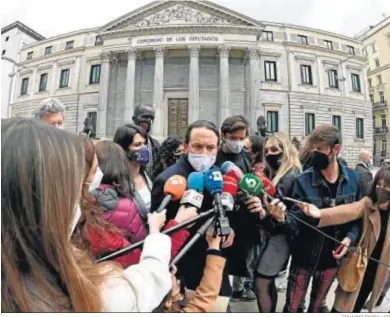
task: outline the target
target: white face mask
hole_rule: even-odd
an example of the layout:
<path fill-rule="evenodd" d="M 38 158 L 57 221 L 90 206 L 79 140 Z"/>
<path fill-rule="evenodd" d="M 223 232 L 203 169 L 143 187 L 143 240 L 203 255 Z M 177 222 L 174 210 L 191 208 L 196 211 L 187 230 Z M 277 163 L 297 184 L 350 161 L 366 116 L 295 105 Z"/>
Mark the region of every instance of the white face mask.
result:
<path fill-rule="evenodd" d="M 69 235 L 69 239 L 71 237 L 76 226 L 78 222 L 81 217 L 81 209 L 79 205 L 80 204 L 77 204 L 73 221 L 72 220 L 71 230 Z"/>
<path fill-rule="evenodd" d="M 196 154 L 188 153 L 188 160 L 191 165 L 194 169 L 195 170 L 199 172 L 204 172 L 209 170 L 214 164 L 216 160 L 216 156 L 211 156 L 200 154 Z"/>
<path fill-rule="evenodd" d="M 89 192 L 91 192 L 98 188 L 100 185 L 103 177 L 103 173 L 99 167 L 98 167 L 94 176 L 93 180 L 89 186 Z"/>
<path fill-rule="evenodd" d="M 55 127 L 61 130 L 64 130 L 65 129 L 64 125 L 58 125 Z"/>
<path fill-rule="evenodd" d="M 238 154 L 243 150 L 244 146 L 244 145 L 243 141 L 239 140 L 226 140 L 224 141 L 226 146 L 231 153 Z"/>

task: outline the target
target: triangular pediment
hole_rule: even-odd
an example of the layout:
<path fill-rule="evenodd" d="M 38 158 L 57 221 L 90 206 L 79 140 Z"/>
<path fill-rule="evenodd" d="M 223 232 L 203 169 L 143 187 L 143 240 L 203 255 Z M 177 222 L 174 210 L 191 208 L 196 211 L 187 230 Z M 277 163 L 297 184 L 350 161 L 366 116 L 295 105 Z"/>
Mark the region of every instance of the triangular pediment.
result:
<path fill-rule="evenodd" d="M 208 1 L 185 0 L 181 1 L 156 1 L 138 9 L 111 22 L 101 28 L 99 32 L 118 31 L 128 29 L 144 28 L 156 26 L 177 26 L 200 25 L 221 26 L 219 25 L 234 26 L 261 27 L 261 23 L 255 20 L 223 7 Z"/>

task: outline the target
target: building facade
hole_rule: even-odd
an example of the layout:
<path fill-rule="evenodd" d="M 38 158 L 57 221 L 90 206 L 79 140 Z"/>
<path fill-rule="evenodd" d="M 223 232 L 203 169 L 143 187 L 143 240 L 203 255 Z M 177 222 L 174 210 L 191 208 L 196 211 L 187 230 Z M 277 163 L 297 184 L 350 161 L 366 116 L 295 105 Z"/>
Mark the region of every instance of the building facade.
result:
<path fill-rule="evenodd" d="M 19 54 L 23 46 L 45 39 L 44 37 L 22 23 L 17 21 L 1 29 L 1 43 L 2 57 L 7 59 L 2 59 L 2 63 L 1 67 L 2 71 L 1 86 L 1 118 L 8 118 L 11 114 L 11 108 L 9 107 L 12 102 L 11 97 L 15 88 L 14 74 L 16 69 L 14 62 L 18 63 L 20 58 Z"/>
<path fill-rule="evenodd" d="M 374 137 L 374 160 L 377 165 L 381 163 L 384 159 L 390 159 L 390 133 L 389 129 L 390 121 L 390 114 L 389 110 L 390 104 L 390 18 L 389 16 L 375 26 L 371 26 L 358 36 L 358 40 L 362 41 L 364 46 L 364 55 L 368 58 L 367 62 L 368 80 L 370 99 L 373 105 L 373 115 L 374 125 L 373 129 Z"/>
<path fill-rule="evenodd" d="M 208 1 L 155 1 L 96 29 L 83 30 L 49 39 L 23 48 L 21 53 L 24 69 L 18 73 L 18 85 L 13 106 L 13 115 L 30 116 L 42 99 L 52 96 L 60 98 L 67 106 L 66 125 L 69 130 L 77 132 L 82 130 L 84 117 L 90 117 L 95 124 L 98 137 L 111 137 L 119 125 L 131 120 L 134 107 L 141 103 L 152 104 L 157 112 L 152 134 L 161 139 L 169 135 L 182 135 L 190 122 L 199 119 L 208 119 L 219 125 L 229 115 L 242 113 L 249 121 L 254 133 L 258 116 L 266 117 L 269 132 L 279 131 L 301 140 L 313 130 L 316 125 L 323 123 L 334 123 L 343 132 L 344 148 L 342 155 L 353 164 L 362 148 L 372 149 L 372 110 L 366 83 L 365 58 L 362 54 L 362 45 L 359 41 L 336 34 L 298 26 L 258 21 Z"/>

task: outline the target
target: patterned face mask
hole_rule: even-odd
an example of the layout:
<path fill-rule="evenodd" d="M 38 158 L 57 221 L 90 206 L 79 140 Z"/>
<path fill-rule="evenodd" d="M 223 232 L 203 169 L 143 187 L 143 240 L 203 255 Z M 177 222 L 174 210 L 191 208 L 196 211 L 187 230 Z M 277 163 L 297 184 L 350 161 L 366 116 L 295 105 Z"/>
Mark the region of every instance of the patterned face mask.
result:
<path fill-rule="evenodd" d="M 146 164 L 149 162 L 150 158 L 149 150 L 148 150 L 147 146 L 142 146 L 140 149 L 136 150 L 129 150 L 127 155 L 129 160 L 131 161 L 140 163 L 142 165 Z"/>

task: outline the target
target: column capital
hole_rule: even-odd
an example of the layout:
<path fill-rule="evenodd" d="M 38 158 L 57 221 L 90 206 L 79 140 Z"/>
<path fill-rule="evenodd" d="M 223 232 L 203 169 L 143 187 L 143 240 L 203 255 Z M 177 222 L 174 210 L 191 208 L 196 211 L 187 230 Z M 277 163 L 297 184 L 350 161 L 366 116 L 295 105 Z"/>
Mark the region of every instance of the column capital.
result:
<path fill-rule="evenodd" d="M 190 57 L 199 57 L 199 53 L 201 48 L 200 45 L 189 45 L 188 48 L 190 53 Z"/>
<path fill-rule="evenodd" d="M 153 48 L 155 52 L 156 58 L 163 58 L 165 56 L 166 50 L 164 46 L 158 46 L 160 47 L 155 47 Z"/>
<path fill-rule="evenodd" d="M 103 52 L 100 54 L 100 58 L 101 58 L 103 62 L 109 62 L 112 56 L 112 53 L 110 52 Z"/>
<path fill-rule="evenodd" d="M 111 56 L 110 60 L 113 65 L 115 65 L 119 64 L 120 60 L 120 57 L 117 55 L 111 55 Z"/>
<path fill-rule="evenodd" d="M 219 55 L 220 57 L 224 57 L 228 58 L 229 57 L 230 47 L 225 45 L 221 45 L 219 46 L 218 47 Z"/>
<path fill-rule="evenodd" d="M 136 60 L 137 58 L 138 53 L 138 49 L 131 47 L 132 48 L 127 48 L 126 51 L 128 58 L 128 60 Z"/>
<path fill-rule="evenodd" d="M 259 48 L 255 47 L 251 46 L 253 47 L 248 47 L 246 51 L 246 57 L 250 59 L 258 59 L 259 57 Z"/>

